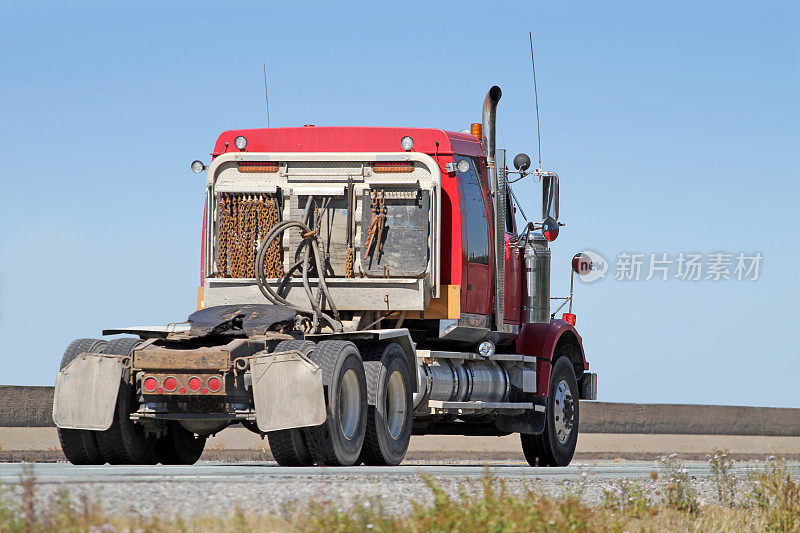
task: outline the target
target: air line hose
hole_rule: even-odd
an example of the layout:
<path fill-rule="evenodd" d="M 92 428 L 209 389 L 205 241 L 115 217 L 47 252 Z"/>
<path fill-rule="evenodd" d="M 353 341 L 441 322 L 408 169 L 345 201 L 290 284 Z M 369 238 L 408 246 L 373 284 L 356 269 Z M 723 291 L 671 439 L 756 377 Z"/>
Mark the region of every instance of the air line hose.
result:
<path fill-rule="evenodd" d="M 315 221 L 310 224 L 314 229 L 307 224 L 309 218 L 315 220 L 315 214 L 312 205 L 314 201 L 313 196 L 308 198 L 308 203 L 303 217 L 306 222 L 291 220 L 279 222 L 269 231 L 260 244 L 255 262 L 256 281 L 261 292 L 272 304 L 287 306 L 303 314 L 311 315 L 314 332 L 318 332 L 320 328 L 319 319 L 325 320 L 335 332 L 342 332 L 342 326 L 338 311 L 332 299 L 325 278 L 325 272 L 319 249 L 318 231 L 319 227 Z M 303 287 L 311 305 L 310 309 L 291 303 L 269 286 L 264 270 L 264 261 L 268 250 L 273 240 L 290 228 L 299 228 L 303 239 L 297 251 L 303 251 L 302 259 L 292 266 L 279 284 L 280 289 L 286 286 L 289 278 L 294 270 L 299 264 L 301 268 Z M 316 295 L 311 288 L 308 274 L 312 253 L 319 281 Z M 322 301 L 324 296 L 331 309 L 333 317 L 323 311 Z"/>

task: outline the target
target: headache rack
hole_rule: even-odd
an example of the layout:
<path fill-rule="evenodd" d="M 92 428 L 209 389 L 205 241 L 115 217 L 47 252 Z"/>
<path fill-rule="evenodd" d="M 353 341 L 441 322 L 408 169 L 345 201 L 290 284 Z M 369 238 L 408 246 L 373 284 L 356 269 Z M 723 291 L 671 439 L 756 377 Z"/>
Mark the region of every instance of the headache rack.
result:
<path fill-rule="evenodd" d="M 262 240 L 275 224 L 289 220 L 302 221 L 310 209 L 320 218 L 318 240 L 324 261 L 325 279 L 332 299 L 340 311 L 425 311 L 431 298 L 439 298 L 441 176 L 438 165 L 429 155 L 411 152 L 381 154 L 369 153 L 259 153 L 242 152 L 219 155 L 208 168 L 207 209 L 205 233 L 205 277 L 201 306 L 266 302 L 255 280 L 255 258 Z M 288 301 L 298 305 L 307 305 L 308 299 L 297 264 L 301 258 L 297 253 L 304 238 L 300 231 L 289 229 L 271 244 L 265 255 L 263 268 L 273 287 L 281 286 Z M 314 272 L 309 281 L 313 287 L 320 281 Z"/>

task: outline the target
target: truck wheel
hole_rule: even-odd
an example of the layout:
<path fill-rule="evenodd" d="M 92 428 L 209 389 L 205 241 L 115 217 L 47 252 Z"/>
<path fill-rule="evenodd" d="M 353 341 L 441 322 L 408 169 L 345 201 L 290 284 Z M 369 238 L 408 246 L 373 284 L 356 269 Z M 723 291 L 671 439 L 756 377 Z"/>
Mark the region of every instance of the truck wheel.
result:
<path fill-rule="evenodd" d="M 191 465 L 196 463 L 202 454 L 206 443 L 207 437 L 202 435 L 195 436 L 194 433 L 184 428 L 179 422 L 169 420 L 166 434 L 157 439 L 153 452 L 155 461 L 165 465 Z"/>
<path fill-rule="evenodd" d="M 411 373 L 405 352 L 398 343 L 376 345 L 367 349 L 362 354 L 365 371 L 368 396 L 367 425 L 365 439 L 361 454 L 361 459 L 365 465 L 397 465 L 401 463 L 407 451 L 412 429 L 413 407 L 411 387 Z"/>
<path fill-rule="evenodd" d="M 99 465 L 105 462 L 98 446 L 96 437 L 97 432 L 89 430 L 63 429 L 58 428 L 58 435 L 62 450 L 68 461 L 76 465 Z M 81 353 L 97 353 L 106 345 L 106 341 L 95 339 L 85 339 L 73 340 L 65 350 L 61 360 L 60 369 L 64 368 Z"/>
<path fill-rule="evenodd" d="M 556 361 L 551 373 L 549 391 L 546 406 L 544 431 L 538 435 L 521 434 L 522 448 L 528 464 L 532 466 L 566 466 L 571 462 L 576 446 L 578 434 L 579 412 L 577 380 L 570 360 L 566 357 L 560 357 Z"/>
<path fill-rule="evenodd" d="M 366 428 L 367 402 L 367 391 L 363 364 L 358 349 L 353 343 L 346 341 L 322 341 L 308 357 L 321 367 L 326 400 L 327 420 L 323 425 L 303 429 L 313 461 L 322 466 L 351 466 L 358 461 L 364 440 Z"/>
<path fill-rule="evenodd" d="M 314 461 L 309 451 L 303 431 L 298 428 L 267 432 L 267 437 L 272 455 L 280 466 L 312 466 Z M 297 350 L 307 356 L 317 347 L 314 342 L 302 340 L 286 340 L 280 342 L 275 348 L 274 352 Z"/>
<path fill-rule="evenodd" d="M 133 387 L 123 380 L 120 385 L 114 417 L 111 427 L 107 430 L 97 433 L 97 439 L 100 450 L 105 460 L 111 464 L 151 464 L 153 458 L 152 454 L 157 439 L 145 437 L 142 426 L 131 421 L 129 416 L 132 411 L 134 391 Z M 129 355 L 136 346 L 143 341 L 133 338 L 121 338 L 110 341 L 103 350 L 104 354 L 123 355 Z"/>

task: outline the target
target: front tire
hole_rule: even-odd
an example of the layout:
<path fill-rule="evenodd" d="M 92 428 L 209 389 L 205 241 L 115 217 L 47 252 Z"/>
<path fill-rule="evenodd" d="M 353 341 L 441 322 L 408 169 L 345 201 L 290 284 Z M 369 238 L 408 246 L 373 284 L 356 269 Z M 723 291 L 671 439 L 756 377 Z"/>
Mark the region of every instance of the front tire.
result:
<path fill-rule="evenodd" d="M 368 408 L 366 433 L 361 455 L 361 459 L 365 465 L 393 466 L 402 463 L 408 448 L 412 431 L 413 403 L 411 388 L 411 372 L 405 352 L 399 344 L 392 343 L 388 345 L 381 344 L 365 350 L 363 355 L 368 391 Z"/>
<path fill-rule="evenodd" d="M 303 429 L 313 461 L 322 466 L 350 466 L 356 463 L 359 459 L 366 432 L 367 410 L 367 392 L 364 368 L 358 349 L 353 343 L 346 341 L 322 341 L 308 357 L 321 367 L 326 401 L 327 419 L 322 425 Z"/>
<path fill-rule="evenodd" d="M 98 432 L 89 430 L 69 429 L 58 428 L 59 441 L 63 452 L 69 462 L 76 465 L 99 465 L 105 463 L 97 442 L 96 436 Z M 81 353 L 98 353 L 107 345 L 105 340 L 83 338 L 72 341 L 65 350 L 61 360 L 60 369 L 64 368 Z"/>
<path fill-rule="evenodd" d="M 267 437 L 273 457 L 280 466 L 312 466 L 314 461 L 310 453 L 304 432 L 298 428 L 268 432 Z M 275 348 L 274 352 L 297 350 L 307 357 L 317 345 L 310 341 L 300 340 L 286 340 L 280 342 Z"/>
<path fill-rule="evenodd" d="M 545 413 L 545 430 L 539 435 L 521 434 L 521 443 L 526 460 L 530 466 L 567 466 L 573 458 L 577 442 L 579 418 L 579 399 L 577 382 L 571 361 L 566 357 L 559 357 L 556 361 L 551 373 L 549 390 Z"/>

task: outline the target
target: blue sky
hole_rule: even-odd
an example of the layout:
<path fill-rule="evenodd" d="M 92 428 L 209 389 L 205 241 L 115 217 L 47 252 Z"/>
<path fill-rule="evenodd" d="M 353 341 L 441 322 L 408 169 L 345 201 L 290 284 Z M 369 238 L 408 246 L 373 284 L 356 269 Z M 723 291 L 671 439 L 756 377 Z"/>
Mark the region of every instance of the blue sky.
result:
<path fill-rule="evenodd" d="M 8 2 L 0 4 L 4 30 L 0 35 L 0 180 L 0 384 L 51 384 L 64 346 L 75 337 L 98 336 L 103 327 L 181 321 L 195 308 L 204 180 L 188 170 L 192 159 L 207 159 L 216 137 L 223 129 L 262 126 L 265 122 L 261 61 L 268 61 L 272 125 L 375 125 L 437 127 L 458 131 L 479 120 L 482 97 L 493 83 L 504 88 L 499 110 L 500 146 L 536 157 L 536 130 L 527 38 L 534 31 L 541 112 L 543 165 L 561 174 L 561 220 L 567 223 L 553 249 L 553 295 L 567 293 L 569 260 L 576 251 L 591 248 L 612 260 L 607 279 L 577 286 L 575 309 L 591 367 L 599 373 L 600 400 L 800 406 L 794 319 L 798 298 L 797 208 L 800 128 L 799 8 L 788 2 L 629 2 L 548 3 L 463 2 L 203 3 Z M 764 254 L 759 281 L 614 281 L 614 260 L 619 253 L 719 252 Z M 514 189 L 529 215 L 538 211 L 538 186 L 524 180 Z"/>

